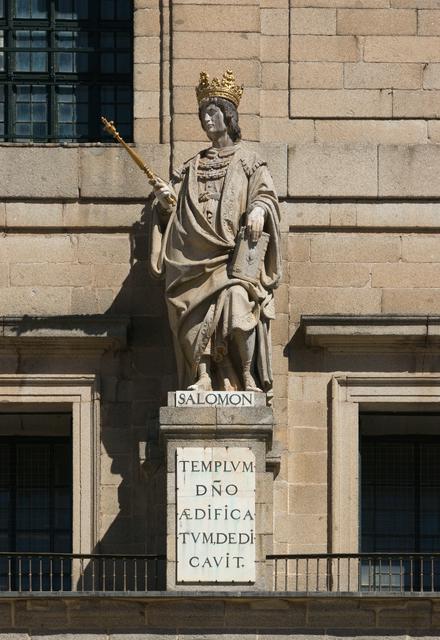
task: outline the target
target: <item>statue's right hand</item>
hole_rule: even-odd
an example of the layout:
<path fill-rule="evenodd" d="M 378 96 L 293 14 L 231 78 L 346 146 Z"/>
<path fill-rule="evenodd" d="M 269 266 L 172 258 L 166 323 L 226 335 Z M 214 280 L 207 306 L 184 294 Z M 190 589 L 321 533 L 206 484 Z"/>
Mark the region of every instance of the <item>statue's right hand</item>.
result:
<path fill-rule="evenodd" d="M 170 203 L 170 199 L 174 198 L 174 202 L 177 200 L 177 196 L 173 188 L 160 178 L 156 178 L 153 187 L 154 193 L 156 198 L 159 202 L 163 209 L 169 210 L 173 207 Z"/>

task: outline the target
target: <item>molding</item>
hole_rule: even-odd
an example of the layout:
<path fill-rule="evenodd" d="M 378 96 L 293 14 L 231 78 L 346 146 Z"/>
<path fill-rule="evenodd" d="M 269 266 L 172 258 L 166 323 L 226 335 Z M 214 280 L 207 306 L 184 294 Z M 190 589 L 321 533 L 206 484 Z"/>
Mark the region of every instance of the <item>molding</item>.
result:
<path fill-rule="evenodd" d="M 217 440 L 227 438 L 254 439 L 270 441 L 273 433 L 274 419 L 273 410 L 269 407 L 256 407 L 234 408 L 193 407 L 160 407 L 160 434 L 167 439 L 181 439 L 185 440 L 210 439 Z"/>
<path fill-rule="evenodd" d="M 0 347 L 25 347 L 40 350 L 44 347 L 45 352 L 64 351 L 74 348 L 98 351 L 111 348 L 116 349 L 124 348 L 127 343 L 127 335 L 129 323 L 128 317 L 114 317 L 102 315 L 92 316 L 73 316 L 22 316 L 18 317 L 0 316 Z"/>
<path fill-rule="evenodd" d="M 411 350 L 415 348 L 440 347 L 440 316 L 418 315 L 339 315 L 301 315 L 301 324 L 304 328 L 305 342 L 308 346 L 332 349 L 350 349 L 357 348 L 374 351 L 386 349 L 401 350 Z"/>

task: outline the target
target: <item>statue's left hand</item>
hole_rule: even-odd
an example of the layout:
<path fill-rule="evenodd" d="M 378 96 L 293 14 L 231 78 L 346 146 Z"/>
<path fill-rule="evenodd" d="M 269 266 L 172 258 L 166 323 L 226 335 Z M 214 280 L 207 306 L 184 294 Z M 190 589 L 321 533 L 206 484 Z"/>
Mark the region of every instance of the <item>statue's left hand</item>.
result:
<path fill-rule="evenodd" d="M 263 207 L 256 205 L 252 210 L 247 217 L 247 225 L 246 223 L 247 232 L 250 236 L 252 242 L 257 242 L 261 235 L 264 227 L 265 215 L 265 211 Z"/>

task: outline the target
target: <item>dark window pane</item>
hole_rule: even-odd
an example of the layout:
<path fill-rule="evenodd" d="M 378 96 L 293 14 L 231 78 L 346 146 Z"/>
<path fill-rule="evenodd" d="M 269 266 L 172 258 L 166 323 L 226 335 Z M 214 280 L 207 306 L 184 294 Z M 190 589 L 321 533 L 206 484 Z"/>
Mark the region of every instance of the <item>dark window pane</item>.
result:
<path fill-rule="evenodd" d="M 116 68 L 117 73 L 128 73 L 130 69 L 130 58 L 129 54 L 121 53 L 116 56 L 117 65 Z"/>
<path fill-rule="evenodd" d="M 73 105 L 69 104 L 65 104 L 61 103 L 60 105 L 59 103 L 58 114 L 58 118 L 60 123 L 73 122 L 74 114 Z"/>
<path fill-rule="evenodd" d="M 15 9 L 14 13 L 15 17 L 22 19 L 44 19 L 48 18 L 48 4 L 47 0 L 16 0 L 15 5 Z"/>
<path fill-rule="evenodd" d="M 37 19 L 43 19 L 48 17 L 47 0 L 32 0 L 31 5 L 32 18 Z"/>
<path fill-rule="evenodd" d="M 23 53 L 19 52 L 15 54 L 16 63 L 15 66 L 16 71 L 20 71 L 24 72 L 26 71 L 30 71 L 31 61 L 30 63 L 31 59 L 30 53 Z"/>
<path fill-rule="evenodd" d="M 110 53 L 105 53 L 101 55 L 101 69 L 103 73 L 110 73 L 114 72 L 115 68 L 114 61 L 114 54 Z"/>
<path fill-rule="evenodd" d="M 101 18 L 105 20 L 112 20 L 116 17 L 115 14 L 115 1 L 113 0 L 101 0 Z"/>
<path fill-rule="evenodd" d="M 68 20 L 87 19 L 88 15 L 88 4 L 87 0 L 56 0 L 56 19 Z"/>
<path fill-rule="evenodd" d="M 15 9 L 14 15 L 19 18 L 30 18 L 31 16 L 30 5 L 30 0 L 16 0 Z"/>
<path fill-rule="evenodd" d="M 18 103 L 16 109 L 16 116 L 17 122 L 29 122 L 31 118 L 31 112 L 30 103 L 26 104 L 27 103 Z"/>
<path fill-rule="evenodd" d="M 56 18 L 66 20 L 74 18 L 73 0 L 57 0 L 56 5 Z"/>
<path fill-rule="evenodd" d="M 19 139 L 30 139 L 31 135 L 31 127 L 30 123 L 25 124 L 19 123 L 17 123 L 16 128 L 16 134 Z"/>
<path fill-rule="evenodd" d="M 31 71 L 36 72 L 43 72 L 47 70 L 47 53 L 42 52 L 40 53 L 32 53 L 31 62 Z"/>
<path fill-rule="evenodd" d="M 127 2 L 116 1 L 117 15 L 117 19 L 122 20 L 128 20 L 130 17 L 130 4 L 131 3 Z"/>

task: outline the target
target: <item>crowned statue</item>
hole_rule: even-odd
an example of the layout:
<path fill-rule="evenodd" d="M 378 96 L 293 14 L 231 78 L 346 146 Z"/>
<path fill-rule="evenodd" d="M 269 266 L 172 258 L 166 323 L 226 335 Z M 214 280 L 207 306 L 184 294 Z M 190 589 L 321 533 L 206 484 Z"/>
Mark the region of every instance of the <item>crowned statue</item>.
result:
<path fill-rule="evenodd" d="M 208 75 L 202 71 L 196 91 L 200 123 L 211 145 L 188 160 L 173 174 L 169 184 L 157 178 L 154 183 L 155 202 L 151 219 L 151 269 L 156 276 L 164 276 L 169 319 L 174 341 L 180 389 L 262 391 L 271 395 L 272 385 L 271 344 L 270 321 L 275 318 L 274 293 L 281 276 L 280 235 L 280 211 L 272 179 L 265 161 L 242 141 L 237 109 L 244 89 L 236 84 L 234 74 L 228 69 L 220 79 L 215 78 L 210 82 Z"/>

